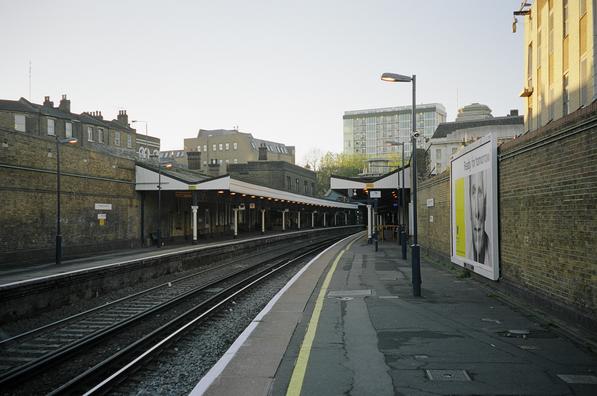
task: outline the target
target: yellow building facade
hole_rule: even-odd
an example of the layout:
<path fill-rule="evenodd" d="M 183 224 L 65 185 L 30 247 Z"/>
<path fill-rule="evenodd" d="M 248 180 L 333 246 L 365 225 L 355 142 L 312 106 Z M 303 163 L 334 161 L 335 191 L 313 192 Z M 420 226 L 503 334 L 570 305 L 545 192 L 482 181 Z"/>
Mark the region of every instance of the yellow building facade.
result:
<path fill-rule="evenodd" d="M 524 16 L 524 51 L 525 65 L 524 73 L 525 79 L 521 97 L 526 98 L 525 115 L 525 131 L 534 130 L 593 102 L 595 92 L 594 59 L 594 40 L 595 28 L 593 0 L 538 0 L 531 2 L 527 0 L 514 16 Z"/>

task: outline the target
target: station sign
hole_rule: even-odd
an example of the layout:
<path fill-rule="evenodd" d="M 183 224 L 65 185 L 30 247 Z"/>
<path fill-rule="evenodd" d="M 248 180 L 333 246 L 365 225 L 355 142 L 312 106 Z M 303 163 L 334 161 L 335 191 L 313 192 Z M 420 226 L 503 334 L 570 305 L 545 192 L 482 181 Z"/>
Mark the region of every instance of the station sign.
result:
<path fill-rule="evenodd" d="M 112 204 L 106 203 L 95 203 L 95 210 L 112 210 Z"/>
<path fill-rule="evenodd" d="M 174 193 L 177 198 L 191 198 L 192 196 L 192 192 L 188 191 L 178 191 Z"/>
<path fill-rule="evenodd" d="M 381 198 L 381 191 L 379 190 L 372 190 L 374 191 L 369 191 L 369 197 L 372 198 Z"/>

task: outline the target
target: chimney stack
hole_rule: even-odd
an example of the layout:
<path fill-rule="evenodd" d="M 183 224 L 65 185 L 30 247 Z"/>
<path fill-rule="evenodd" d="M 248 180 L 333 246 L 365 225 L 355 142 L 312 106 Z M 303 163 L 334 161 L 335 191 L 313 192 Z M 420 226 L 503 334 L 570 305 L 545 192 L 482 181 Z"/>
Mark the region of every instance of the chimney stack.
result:
<path fill-rule="evenodd" d="M 208 169 L 207 171 L 208 175 L 212 177 L 216 177 L 220 175 L 220 165 L 218 160 L 216 159 L 212 159 L 208 165 Z"/>
<path fill-rule="evenodd" d="M 259 153 L 258 160 L 261 161 L 267 161 L 267 148 L 265 144 L 263 143 L 262 143 L 259 148 Z"/>
<path fill-rule="evenodd" d="M 59 110 L 69 113 L 70 113 L 70 100 L 67 99 L 67 95 L 65 94 L 63 94 L 59 105 Z"/>
<path fill-rule="evenodd" d="M 129 127 L 128 116 L 126 112 L 126 110 L 119 110 L 119 112 L 117 118 L 117 122 L 122 125 L 126 127 Z"/>
<path fill-rule="evenodd" d="M 201 152 L 194 151 L 185 153 L 187 154 L 188 168 L 192 170 L 199 170 L 201 167 Z"/>
<path fill-rule="evenodd" d="M 49 107 L 53 108 L 54 104 L 51 100 L 50 102 L 50 96 L 45 96 L 44 99 L 43 106 L 45 107 Z"/>
<path fill-rule="evenodd" d="M 519 116 L 519 114 L 518 109 L 511 109 L 510 112 L 510 116 Z"/>

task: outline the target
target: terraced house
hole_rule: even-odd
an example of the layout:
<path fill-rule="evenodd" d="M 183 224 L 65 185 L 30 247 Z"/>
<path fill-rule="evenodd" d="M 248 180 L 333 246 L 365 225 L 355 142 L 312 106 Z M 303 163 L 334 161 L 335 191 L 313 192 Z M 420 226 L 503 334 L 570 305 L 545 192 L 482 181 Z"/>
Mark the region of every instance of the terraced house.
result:
<path fill-rule="evenodd" d="M 120 111 L 116 119 L 105 121 L 100 111 L 88 112 L 77 114 L 71 112 L 71 104 L 66 95 L 62 95 L 59 105 L 55 107 L 49 96 L 45 97 L 42 105 L 33 103 L 24 98 L 15 101 L 11 100 L 0 100 L 0 128 L 19 132 L 40 137 L 74 137 L 78 140 L 77 145 L 119 156 L 135 158 L 137 152 L 136 147 L 136 136 L 135 129 L 131 128 L 128 122 L 128 116 L 125 110 Z"/>

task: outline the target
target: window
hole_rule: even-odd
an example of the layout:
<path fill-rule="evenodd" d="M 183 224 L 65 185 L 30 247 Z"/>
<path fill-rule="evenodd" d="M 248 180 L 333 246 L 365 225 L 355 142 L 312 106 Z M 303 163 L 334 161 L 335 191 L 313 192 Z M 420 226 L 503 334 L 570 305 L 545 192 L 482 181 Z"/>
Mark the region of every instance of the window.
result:
<path fill-rule="evenodd" d="M 201 152 L 201 146 L 199 146 L 201 145 L 197 146 L 197 152 Z"/>
<path fill-rule="evenodd" d="M 132 148 L 132 136 L 129 134 L 127 134 L 127 146 L 128 148 Z"/>
<path fill-rule="evenodd" d="M 565 38 L 568 36 L 569 32 L 568 13 L 568 0 L 563 0 L 563 37 Z"/>
<path fill-rule="evenodd" d="M 563 92 L 562 96 L 563 104 L 563 114 L 564 116 L 568 114 L 569 112 L 569 102 L 568 81 L 568 76 L 566 73 L 563 77 Z"/>
<path fill-rule="evenodd" d="M 437 161 L 441 161 L 442 150 L 440 149 L 436 149 L 436 159 Z"/>
<path fill-rule="evenodd" d="M 205 152 L 209 151 L 207 149 L 207 145 L 203 145 L 203 151 Z"/>
<path fill-rule="evenodd" d="M 67 138 L 71 138 L 72 136 L 72 123 L 68 122 L 65 122 L 65 135 Z"/>
<path fill-rule="evenodd" d="M 288 176 L 286 178 L 287 186 L 287 188 L 290 192 L 292 189 L 292 185 L 291 178 L 292 177 Z"/>
<path fill-rule="evenodd" d="M 296 177 L 295 182 L 296 192 L 299 192 L 299 179 L 297 178 Z"/>
<path fill-rule="evenodd" d="M 235 157 L 233 161 L 236 165 L 238 163 L 238 159 L 236 158 Z"/>
<path fill-rule="evenodd" d="M 308 192 L 308 182 L 306 181 L 304 181 L 304 194 L 307 194 Z"/>
<path fill-rule="evenodd" d="M 233 149 L 236 150 L 237 150 L 238 146 L 238 145 L 235 141 L 233 144 Z"/>
<path fill-rule="evenodd" d="M 212 151 L 215 151 L 213 152 L 217 151 L 217 146 L 218 145 L 214 144 L 212 146 Z"/>
<path fill-rule="evenodd" d="M 225 160 L 226 164 L 229 164 L 229 160 L 227 159 Z"/>
<path fill-rule="evenodd" d="M 145 149 L 143 147 L 139 147 L 138 154 L 139 158 L 143 159 L 144 157 L 145 159 Z"/>
<path fill-rule="evenodd" d="M 452 156 L 453 155 L 456 153 L 457 149 L 456 147 L 452 147 L 451 152 Z"/>
<path fill-rule="evenodd" d="M 93 142 L 93 128 L 89 126 L 87 128 L 87 139 L 89 142 Z"/>
<path fill-rule="evenodd" d="M 114 133 L 114 143 L 116 146 L 120 146 L 120 132 L 116 131 Z"/>
<path fill-rule="evenodd" d="M 48 119 L 47 122 L 47 135 L 51 135 L 54 136 L 55 134 L 55 120 L 51 119 Z"/>
<path fill-rule="evenodd" d="M 15 130 L 23 132 L 27 131 L 26 130 L 26 122 L 25 115 L 20 115 L 16 114 L 14 115 L 15 121 Z"/>
<path fill-rule="evenodd" d="M 104 143 L 104 132 L 102 128 L 98 128 L 98 142 L 100 143 Z"/>
<path fill-rule="evenodd" d="M 217 146 L 219 146 L 219 150 L 222 151 L 223 149 L 223 144 L 221 143 Z"/>
<path fill-rule="evenodd" d="M 580 105 L 586 105 L 589 101 L 588 93 L 589 85 L 588 80 L 589 82 L 589 76 L 587 56 L 580 60 Z"/>
<path fill-rule="evenodd" d="M 230 147 L 229 143 L 225 143 L 225 149 L 227 152 L 230 148 Z"/>

